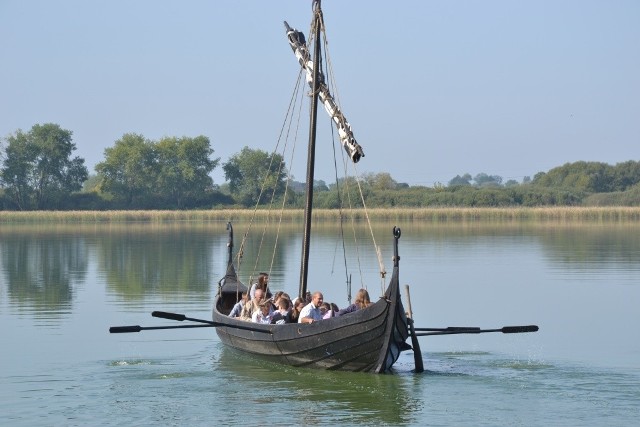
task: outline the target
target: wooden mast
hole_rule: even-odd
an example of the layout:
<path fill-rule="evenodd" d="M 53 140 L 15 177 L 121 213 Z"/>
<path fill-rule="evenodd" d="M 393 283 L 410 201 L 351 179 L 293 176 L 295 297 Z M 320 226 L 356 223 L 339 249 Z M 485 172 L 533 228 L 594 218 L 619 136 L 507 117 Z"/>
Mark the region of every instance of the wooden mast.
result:
<path fill-rule="evenodd" d="M 299 294 L 300 298 L 304 298 L 307 291 L 308 267 L 311 227 L 313 192 L 314 177 L 315 155 L 316 127 L 318 104 L 319 83 L 320 67 L 320 53 L 321 43 L 320 39 L 322 18 L 320 0 L 314 0 L 313 5 L 314 15 L 313 19 L 314 39 L 313 78 L 311 99 L 310 120 L 306 183 L 306 198 L 304 218 L 304 229 Z"/>

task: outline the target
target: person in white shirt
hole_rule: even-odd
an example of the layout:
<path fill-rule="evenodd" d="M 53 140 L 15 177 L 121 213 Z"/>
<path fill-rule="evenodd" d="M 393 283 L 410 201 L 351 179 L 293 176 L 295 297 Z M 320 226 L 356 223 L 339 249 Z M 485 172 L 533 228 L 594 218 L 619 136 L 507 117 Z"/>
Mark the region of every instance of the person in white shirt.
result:
<path fill-rule="evenodd" d="M 311 302 L 307 304 L 303 307 L 301 311 L 298 319 L 298 323 L 313 323 L 323 319 L 323 315 L 320 310 L 320 308 L 323 302 L 323 294 L 320 292 L 315 292 L 312 296 Z"/>
<path fill-rule="evenodd" d="M 272 312 L 271 311 L 271 301 L 263 301 L 259 306 L 260 309 L 256 311 L 252 314 L 252 322 L 256 323 L 269 324 L 271 323 Z"/>

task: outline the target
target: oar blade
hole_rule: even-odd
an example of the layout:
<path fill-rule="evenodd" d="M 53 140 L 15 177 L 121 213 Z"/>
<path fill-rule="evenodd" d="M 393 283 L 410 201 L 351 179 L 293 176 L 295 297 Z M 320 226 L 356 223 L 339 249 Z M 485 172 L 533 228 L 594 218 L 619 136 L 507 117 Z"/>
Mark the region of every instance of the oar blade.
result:
<path fill-rule="evenodd" d="M 506 334 L 511 333 L 520 333 L 535 332 L 539 330 L 539 327 L 536 325 L 528 325 L 526 326 L 506 326 L 501 329 L 501 332 Z"/>
<path fill-rule="evenodd" d="M 123 333 L 140 332 L 142 329 L 142 327 L 138 325 L 134 325 L 130 326 L 114 326 L 109 328 L 109 332 L 112 333 Z"/>
<path fill-rule="evenodd" d="M 153 311 L 152 314 L 153 317 L 163 318 L 166 319 L 179 321 L 183 321 L 187 318 L 184 314 L 180 314 L 167 312 L 159 311 Z"/>

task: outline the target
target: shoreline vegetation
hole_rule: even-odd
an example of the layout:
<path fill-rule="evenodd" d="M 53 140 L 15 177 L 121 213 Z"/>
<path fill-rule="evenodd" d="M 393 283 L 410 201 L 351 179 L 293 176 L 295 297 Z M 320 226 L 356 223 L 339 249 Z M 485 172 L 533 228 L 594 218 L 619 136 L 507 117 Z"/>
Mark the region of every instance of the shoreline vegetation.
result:
<path fill-rule="evenodd" d="M 640 222 L 640 207 L 531 207 L 491 208 L 435 207 L 433 208 L 389 208 L 343 211 L 331 209 L 318 209 L 313 211 L 313 219 L 318 222 L 335 221 L 342 215 L 344 219 L 359 221 L 388 221 L 453 222 L 517 222 L 536 221 L 565 222 Z M 0 211 L 0 224 L 29 223 L 131 223 L 214 222 L 231 221 L 236 222 L 253 221 L 279 221 L 280 211 L 240 209 L 221 209 L 219 210 L 129 210 L 107 211 Z M 303 222 L 303 209 L 289 209 L 282 212 L 282 220 L 286 222 Z"/>

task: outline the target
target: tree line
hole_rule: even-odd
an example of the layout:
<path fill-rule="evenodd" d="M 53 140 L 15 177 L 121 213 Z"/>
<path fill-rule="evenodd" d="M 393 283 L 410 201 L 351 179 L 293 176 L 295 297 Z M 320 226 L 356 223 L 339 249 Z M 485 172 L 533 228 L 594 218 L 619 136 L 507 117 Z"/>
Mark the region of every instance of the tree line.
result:
<path fill-rule="evenodd" d="M 224 162 L 213 157 L 214 151 L 208 137 L 165 137 L 155 142 L 135 133 L 125 134 L 104 152 L 104 160 L 96 165 L 94 174 L 90 175 L 82 158 L 72 155 L 76 148 L 72 140 L 72 132 L 52 123 L 34 125 L 27 133 L 19 130 L 0 141 L 0 210 L 98 210 L 121 209 L 199 209 L 260 206 L 273 203 L 291 208 L 304 207 L 304 183 L 287 181 L 288 172 L 283 156 L 245 147 Z M 566 164 L 524 179 L 520 182 L 485 173 L 456 175 L 446 184 L 438 183 L 432 187 L 413 186 L 395 181 L 389 173 L 368 173 L 360 179 L 346 178 L 330 184 L 319 180 L 314 183 L 314 200 L 316 207 L 332 209 L 349 204 L 359 208 L 363 203 L 356 190 L 362 189 L 368 207 L 476 206 L 481 207 L 512 206 L 609 205 L 640 206 L 640 162 L 630 160 L 616 165 L 581 161 Z M 224 171 L 225 183 L 215 184 L 209 174 L 220 165 Z"/>

